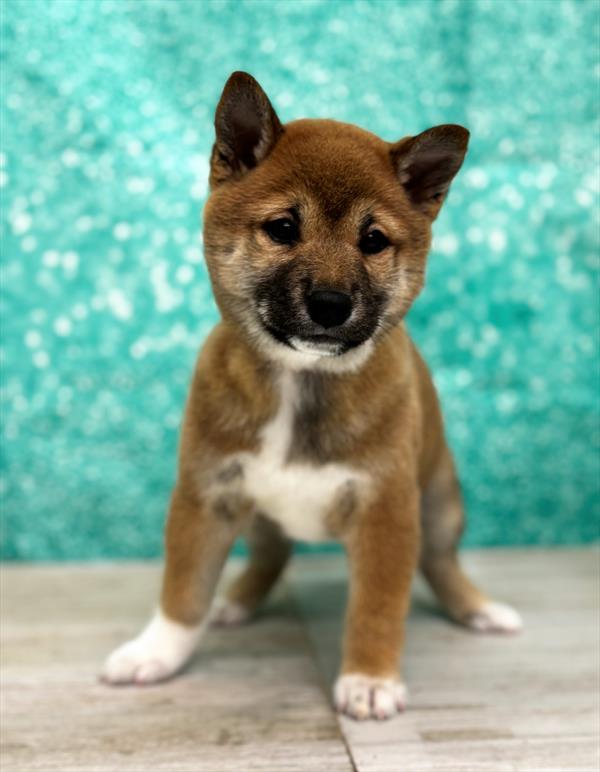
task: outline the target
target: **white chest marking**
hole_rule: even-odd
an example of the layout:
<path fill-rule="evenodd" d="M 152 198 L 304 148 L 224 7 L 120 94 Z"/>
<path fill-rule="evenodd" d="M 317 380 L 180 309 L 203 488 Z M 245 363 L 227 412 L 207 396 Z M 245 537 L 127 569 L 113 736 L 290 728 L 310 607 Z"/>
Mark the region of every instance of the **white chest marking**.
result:
<path fill-rule="evenodd" d="M 260 453 L 244 456 L 244 490 L 255 502 L 257 510 L 279 523 L 285 533 L 292 538 L 307 541 L 316 541 L 328 538 L 325 517 L 334 500 L 335 495 L 350 481 L 357 481 L 361 475 L 350 467 L 336 463 L 329 463 L 318 466 L 300 462 L 286 463 L 293 432 L 294 409 L 298 399 L 297 384 L 293 373 L 285 372 L 280 379 L 280 403 L 276 415 L 263 429 Z"/>

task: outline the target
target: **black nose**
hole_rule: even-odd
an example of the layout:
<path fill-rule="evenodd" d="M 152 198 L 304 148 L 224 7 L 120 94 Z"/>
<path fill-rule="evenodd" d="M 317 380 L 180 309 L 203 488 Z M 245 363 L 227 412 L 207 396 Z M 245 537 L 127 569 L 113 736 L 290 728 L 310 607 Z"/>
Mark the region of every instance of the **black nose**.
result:
<path fill-rule="evenodd" d="M 325 328 L 328 328 L 341 325 L 349 318 L 352 310 L 352 300 L 350 296 L 342 292 L 326 290 L 316 290 L 311 292 L 307 299 L 307 309 L 311 320 Z"/>

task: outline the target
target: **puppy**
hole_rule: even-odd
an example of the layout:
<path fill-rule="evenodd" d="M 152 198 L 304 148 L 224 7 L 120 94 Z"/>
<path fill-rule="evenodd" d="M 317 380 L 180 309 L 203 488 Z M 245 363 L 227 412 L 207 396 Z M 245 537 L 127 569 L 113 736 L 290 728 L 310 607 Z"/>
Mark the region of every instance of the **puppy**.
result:
<path fill-rule="evenodd" d="M 195 650 L 208 619 L 217 580 L 235 538 L 244 533 L 249 547 L 249 563 L 231 587 L 218 616 L 223 623 L 241 622 L 249 618 L 277 580 L 290 556 L 292 540 L 338 539 L 347 551 L 351 575 L 341 671 L 333 690 L 336 708 L 358 719 L 390 717 L 405 706 L 405 690 L 398 672 L 412 577 L 418 564 L 449 617 L 476 631 L 515 632 L 521 625 L 515 610 L 490 600 L 463 574 L 456 551 L 463 527 L 463 507 L 453 461 L 445 440 L 439 404 L 429 373 L 402 321 L 423 286 L 432 225 L 466 154 L 469 132 L 458 125 L 441 125 L 391 144 L 359 128 L 330 120 L 298 120 L 283 126 L 263 90 L 250 75 L 237 71 L 228 79 L 215 114 L 216 139 L 211 158 L 210 195 L 204 211 L 205 257 L 222 319 L 206 341 L 198 359 L 182 427 L 178 473 L 166 526 L 166 561 L 159 609 L 141 635 L 112 652 L 102 671 L 106 682 L 144 684 L 166 679 L 182 668 Z"/>

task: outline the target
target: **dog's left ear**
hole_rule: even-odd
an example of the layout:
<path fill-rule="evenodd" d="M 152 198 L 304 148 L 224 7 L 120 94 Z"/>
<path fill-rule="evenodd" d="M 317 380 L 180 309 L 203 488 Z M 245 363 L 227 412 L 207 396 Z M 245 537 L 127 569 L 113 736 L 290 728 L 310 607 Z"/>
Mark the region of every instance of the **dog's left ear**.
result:
<path fill-rule="evenodd" d="M 413 137 L 408 137 L 391 146 L 391 154 L 392 160 L 400 181 L 414 204 L 433 219 L 437 216 L 452 181 L 462 164 L 466 153 L 470 132 L 462 126 L 451 124 L 433 127 Z"/>
<path fill-rule="evenodd" d="M 267 96 L 257 81 L 248 73 L 237 71 L 230 76 L 225 86 L 216 110 L 215 119 L 216 140 L 213 149 L 211 160 L 210 185 L 213 187 L 229 179 L 237 179 L 259 164 L 270 152 L 283 130 L 282 126 Z"/>

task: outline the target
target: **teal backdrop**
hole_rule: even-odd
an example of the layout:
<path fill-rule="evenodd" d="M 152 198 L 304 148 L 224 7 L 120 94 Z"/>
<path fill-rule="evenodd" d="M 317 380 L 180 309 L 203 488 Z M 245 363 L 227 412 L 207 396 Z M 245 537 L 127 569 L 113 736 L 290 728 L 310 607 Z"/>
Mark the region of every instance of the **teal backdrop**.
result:
<path fill-rule="evenodd" d="M 417 0 L 410 2 L 311 0 L 269 2 L 166 0 L 3 0 L 2 5 L 2 147 L 0 177 L 2 200 L 2 555 L 13 560 L 154 556 L 161 553 L 163 517 L 174 475 L 180 415 L 197 349 L 217 318 L 202 254 L 201 211 L 205 199 L 214 107 L 226 78 L 235 69 L 249 70 L 263 84 L 284 121 L 309 115 L 355 122 L 391 141 L 445 121 L 464 124 L 473 131 L 470 153 L 436 226 L 426 289 L 409 316 L 411 328 L 434 373 L 463 480 L 469 515 L 467 545 L 583 543 L 598 538 L 599 467 L 598 258 L 599 137 L 598 133 L 599 5 L 595 0 Z"/>

